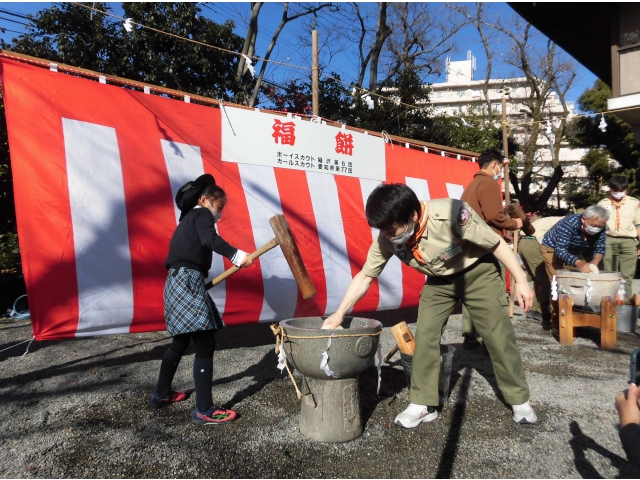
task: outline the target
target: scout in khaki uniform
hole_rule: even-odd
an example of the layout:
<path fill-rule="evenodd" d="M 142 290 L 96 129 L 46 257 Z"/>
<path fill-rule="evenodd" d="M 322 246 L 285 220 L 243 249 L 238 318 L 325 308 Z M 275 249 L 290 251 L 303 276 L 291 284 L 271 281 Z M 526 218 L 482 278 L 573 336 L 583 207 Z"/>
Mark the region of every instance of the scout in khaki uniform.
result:
<path fill-rule="evenodd" d="M 613 176 L 610 181 L 610 197 L 602 200 L 597 204 L 610 211 L 610 215 L 607 224 L 606 250 L 603 262 L 606 271 L 621 271 L 625 284 L 626 299 L 630 299 L 632 291 L 632 280 L 635 273 L 638 256 L 638 238 L 640 234 L 640 200 L 625 194 L 629 183 L 625 176 Z"/>
<path fill-rule="evenodd" d="M 394 255 L 407 265 L 428 276 L 420 297 L 409 407 L 395 418 L 395 424 L 408 428 L 437 419 L 438 393 L 438 382 L 440 367 L 440 340 L 447 321 L 457 301 L 461 300 L 466 307 L 491 356 L 498 384 L 505 398 L 512 406 L 514 420 L 519 423 L 532 423 L 538 420 L 529 403 L 529 392 L 512 324 L 508 315 L 508 305 L 497 259 L 503 262 L 516 279 L 515 293 L 521 306 L 528 312 L 532 303 L 533 293 L 527 282 L 526 276 L 509 247 L 465 202 L 453 199 L 439 199 L 421 203 L 410 188 L 402 184 L 385 184 L 376 188 L 367 199 L 366 214 L 369 225 L 380 230 L 380 234 L 370 247 L 365 265 L 352 281 L 337 311 L 325 320 L 322 328 L 337 328 L 348 310 L 365 295 L 374 278 L 379 276 L 389 259 Z"/>
<path fill-rule="evenodd" d="M 533 216 L 531 219 L 535 231 L 532 236 L 527 236 L 523 233 L 520 239 L 518 250 L 526 271 L 528 272 L 534 283 L 535 298 L 532 307 L 532 312 L 537 312 L 541 315 L 542 325 L 545 330 L 551 329 L 551 310 L 550 303 L 551 283 L 548 277 L 544 261 L 541 252 L 541 242 L 545 233 L 559 221 L 564 217 L 557 216 L 544 218 Z"/>

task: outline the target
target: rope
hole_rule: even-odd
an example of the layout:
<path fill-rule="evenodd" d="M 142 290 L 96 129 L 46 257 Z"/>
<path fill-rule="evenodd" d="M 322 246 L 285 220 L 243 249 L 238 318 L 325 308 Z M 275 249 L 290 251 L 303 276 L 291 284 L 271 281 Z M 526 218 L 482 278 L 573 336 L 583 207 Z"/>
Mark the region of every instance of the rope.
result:
<path fill-rule="evenodd" d="M 272 324 L 270 327 L 272 331 L 276 337 L 276 341 L 275 352 L 277 356 L 280 352 L 280 349 L 283 342 L 283 338 L 286 334 L 281 326 L 276 326 L 276 324 Z M 285 366 L 296 391 L 297 397 L 299 400 L 302 398 L 302 394 L 299 389 L 295 380 L 289 368 L 287 360 L 285 356 Z"/>
<path fill-rule="evenodd" d="M 130 19 L 129 24 L 133 25 L 175 38 L 199 45 L 205 47 L 210 48 L 241 57 L 243 54 L 235 51 L 212 45 L 151 27 L 141 24 Z M 405 103 L 368 90 L 364 88 L 356 86 L 326 74 L 322 73 L 322 76 L 331 79 L 349 87 L 354 88 L 371 95 L 411 108 L 424 109 L 424 106 L 414 105 Z M 301 66 L 273 60 L 267 59 L 255 55 L 249 57 L 250 59 L 304 70 L 313 71 L 312 67 Z M 117 15 L 88 6 L 78 2 L 73 2 L 78 6 L 118 19 L 124 22 L 126 19 Z"/>
<path fill-rule="evenodd" d="M 130 24 L 178 39 L 221 51 L 238 56 L 243 55 L 241 53 L 195 40 L 151 27 L 143 25 L 130 19 Z M 322 76 L 331 79 L 347 86 L 377 97 L 411 108 L 421 109 L 428 108 L 424 106 L 408 104 L 365 89 L 323 73 Z M 256 60 L 294 68 L 312 71 L 313 68 L 271 60 L 256 56 L 249 57 Z M 593 113 L 577 114 L 571 118 L 595 116 L 593 115 L 615 114 L 622 111 L 635 110 L 639 107 L 629 107 L 622 109 Z M 126 19 L 117 15 L 88 6 L 78 2 L 72 2 L 77 5 L 86 9 L 100 13 L 104 15 L 119 19 L 124 22 Z M 546 123 L 547 119 L 537 121 L 513 123 L 505 122 L 501 122 L 503 126 L 514 127 Z M 567 117 L 562 117 L 560 121 L 566 121 Z"/>
<path fill-rule="evenodd" d="M 29 342 L 29 344 L 35 339 L 35 336 L 30 339 L 25 340 L 2 350 L 0 350 L 0 353 L 15 347 L 22 344 Z M 27 355 L 26 354 L 28 351 L 29 345 L 27 347 L 27 352 L 21 356 Z"/>
<path fill-rule="evenodd" d="M 297 339 L 312 339 L 329 338 L 350 337 L 381 336 L 382 331 L 369 334 L 364 333 L 362 334 L 338 334 L 314 336 L 304 336 L 288 335 L 282 326 L 273 323 L 270 327 L 276 338 L 275 352 L 278 356 L 280 352 L 280 348 L 283 348 L 284 338 Z M 285 359 L 285 366 L 295 388 L 298 399 L 301 399 L 302 395 L 292 374 L 289 368 L 287 359 Z"/>

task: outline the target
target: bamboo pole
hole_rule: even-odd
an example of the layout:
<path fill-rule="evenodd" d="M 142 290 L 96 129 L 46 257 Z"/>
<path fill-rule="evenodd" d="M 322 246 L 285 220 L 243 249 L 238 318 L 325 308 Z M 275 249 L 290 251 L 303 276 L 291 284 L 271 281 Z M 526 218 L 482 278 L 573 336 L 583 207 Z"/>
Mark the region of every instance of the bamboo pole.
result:
<path fill-rule="evenodd" d="M 312 32 L 312 110 L 314 116 L 319 116 L 319 79 L 318 46 L 318 31 L 314 29 Z"/>

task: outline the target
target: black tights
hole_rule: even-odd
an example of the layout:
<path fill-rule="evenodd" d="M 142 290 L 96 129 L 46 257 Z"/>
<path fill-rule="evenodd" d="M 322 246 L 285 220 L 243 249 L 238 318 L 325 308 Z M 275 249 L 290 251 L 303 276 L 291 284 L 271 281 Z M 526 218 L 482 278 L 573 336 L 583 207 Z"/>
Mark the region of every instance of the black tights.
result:
<path fill-rule="evenodd" d="M 193 367 L 193 372 L 196 394 L 196 406 L 201 412 L 205 412 L 213 405 L 211 391 L 213 372 L 213 356 L 215 349 L 215 331 L 209 330 L 182 334 L 174 336 L 172 343 L 162 359 L 156 392 L 161 397 L 167 397 L 171 392 L 171 384 L 180 361 L 192 338 L 196 349 Z"/>
<path fill-rule="evenodd" d="M 203 331 L 191 332 L 174 336 L 170 348 L 173 352 L 180 356 L 182 356 L 190 344 L 191 339 L 193 339 L 196 351 L 195 354 L 195 358 L 213 358 L 215 347 L 215 330 L 205 330 Z"/>

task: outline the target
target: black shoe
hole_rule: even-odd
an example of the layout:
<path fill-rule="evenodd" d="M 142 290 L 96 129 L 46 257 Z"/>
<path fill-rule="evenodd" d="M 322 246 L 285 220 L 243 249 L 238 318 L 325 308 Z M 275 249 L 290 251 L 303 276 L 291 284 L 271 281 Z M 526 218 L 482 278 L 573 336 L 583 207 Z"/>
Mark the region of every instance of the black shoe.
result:
<path fill-rule="evenodd" d="M 478 338 L 476 338 L 473 336 L 467 335 L 463 335 L 463 348 L 468 349 L 480 347 L 481 343 Z"/>
<path fill-rule="evenodd" d="M 537 321 L 541 321 L 544 319 L 543 318 L 542 314 L 536 311 L 530 311 L 526 314 L 526 318 L 528 319 L 532 319 Z"/>

